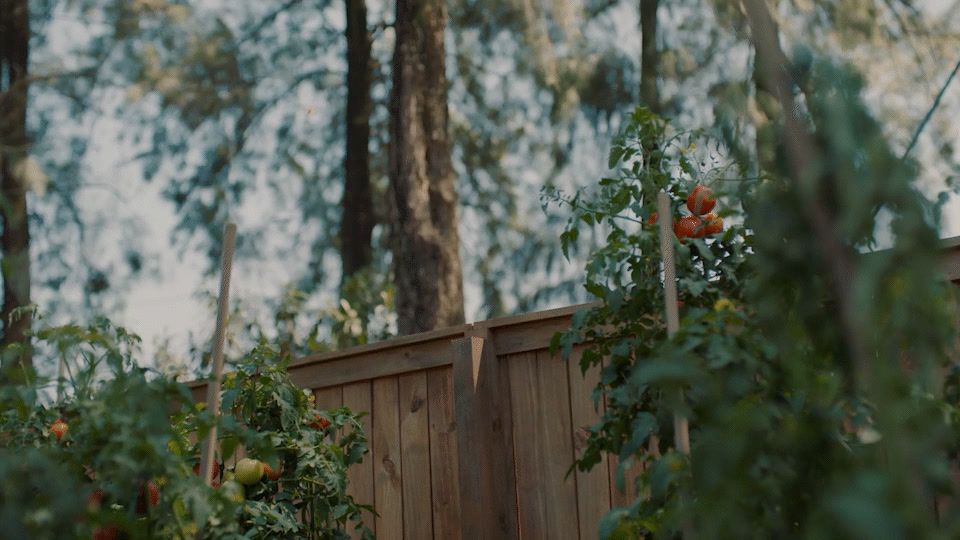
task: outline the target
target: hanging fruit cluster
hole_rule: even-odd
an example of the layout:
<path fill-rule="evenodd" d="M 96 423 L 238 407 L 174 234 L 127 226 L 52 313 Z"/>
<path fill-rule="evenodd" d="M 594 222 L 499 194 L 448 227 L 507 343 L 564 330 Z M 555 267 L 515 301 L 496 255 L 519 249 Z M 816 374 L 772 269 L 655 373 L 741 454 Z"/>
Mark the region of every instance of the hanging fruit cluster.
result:
<path fill-rule="evenodd" d="M 707 235 L 717 234 L 723 231 L 723 219 L 712 211 L 716 204 L 716 200 L 711 189 L 699 183 L 688 195 L 686 205 L 691 214 L 674 220 L 674 233 L 682 242 L 684 238 L 701 238 Z M 656 211 L 647 219 L 646 224 L 655 224 L 658 218 Z"/>

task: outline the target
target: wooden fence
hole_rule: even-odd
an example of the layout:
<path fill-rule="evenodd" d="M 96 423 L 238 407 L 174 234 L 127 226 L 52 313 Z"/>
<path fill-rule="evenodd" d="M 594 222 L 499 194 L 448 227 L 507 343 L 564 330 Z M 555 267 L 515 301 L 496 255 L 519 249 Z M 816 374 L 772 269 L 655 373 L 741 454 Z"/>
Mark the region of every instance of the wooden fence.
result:
<path fill-rule="evenodd" d="M 347 407 L 368 413 L 363 425 L 370 442 L 370 453 L 349 471 L 349 492 L 361 503 L 373 504 L 380 516 L 365 519 L 379 539 L 414 539 L 597 538 L 597 522 L 612 505 L 626 505 L 631 495 L 619 493 L 612 481 L 616 463 L 606 460 L 588 473 L 566 473 L 586 441 L 586 429 L 598 419 L 590 394 L 598 381 L 599 369 L 582 376 L 576 358 L 567 363 L 549 354 L 548 346 L 553 333 L 566 329 L 578 306 L 491 320 L 303 358 L 290 365 L 291 379 L 300 387 L 313 389 L 319 408 Z M 205 384 L 193 384 L 195 400 L 205 400 Z"/>
<path fill-rule="evenodd" d="M 371 450 L 362 463 L 349 470 L 349 492 L 361 503 L 373 504 L 380 516 L 365 518 L 379 539 L 578 539 L 597 538 L 597 522 L 610 507 L 624 505 L 633 497 L 614 488 L 615 459 L 608 459 L 588 473 L 565 474 L 585 443 L 585 429 L 598 419 L 590 395 L 600 376 L 597 369 L 582 377 L 575 357 L 568 363 L 549 355 L 548 346 L 553 333 L 568 328 L 572 314 L 581 306 L 485 321 L 304 358 L 290 365 L 291 378 L 300 387 L 314 389 L 318 406 L 329 408 L 344 406 L 369 413 L 363 420 Z M 947 275 L 960 284 L 960 238 L 944 242 Z M 205 400 L 205 385 L 193 384 L 195 400 Z"/>

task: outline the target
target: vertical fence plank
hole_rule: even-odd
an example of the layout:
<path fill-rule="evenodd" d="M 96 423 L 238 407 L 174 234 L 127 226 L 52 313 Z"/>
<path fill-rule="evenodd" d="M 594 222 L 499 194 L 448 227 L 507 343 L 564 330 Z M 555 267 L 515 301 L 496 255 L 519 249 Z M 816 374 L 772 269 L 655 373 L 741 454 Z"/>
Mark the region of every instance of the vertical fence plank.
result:
<path fill-rule="evenodd" d="M 462 537 L 460 529 L 460 506 L 458 472 L 458 453 L 453 398 L 453 373 L 451 368 L 432 369 L 428 373 L 430 466 L 432 492 L 433 538 L 439 540 L 458 540 Z"/>
<path fill-rule="evenodd" d="M 513 445 L 510 412 L 508 381 L 493 348 L 493 342 L 485 328 L 473 328 L 466 337 L 452 340 L 454 386 L 460 498 L 461 504 L 461 529 L 463 538 L 486 538 L 505 539 L 516 538 L 518 534 L 517 524 Z"/>
<path fill-rule="evenodd" d="M 592 393 L 600 380 L 600 366 L 594 366 L 583 375 L 579 365 L 582 347 L 574 350 L 568 362 L 568 374 L 570 382 L 570 393 L 574 451 L 578 459 L 587 445 L 588 429 L 599 421 L 603 403 L 601 399 L 598 409 L 593 406 Z M 610 507 L 610 486 L 608 474 L 608 459 L 604 453 L 600 462 L 587 472 L 576 471 L 577 495 L 581 540 L 597 538 L 599 521 Z"/>
<path fill-rule="evenodd" d="M 327 410 L 340 408 L 343 404 L 343 391 L 342 386 L 334 386 L 331 387 L 314 390 L 315 402 L 315 406 L 319 409 Z"/>
<path fill-rule="evenodd" d="M 374 490 L 373 457 L 372 452 L 364 456 L 363 461 L 350 467 L 347 471 L 348 487 L 347 492 L 360 504 L 373 505 L 375 501 Z M 361 420 L 362 428 L 370 443 L 372 420 L 371 414 L 372 410 L 371 385 L 370 380 L 343 385 L 342 394 L 343 405 L 348 408 L 354 413 L 368 413 Z M 376 522 L 372 513 L 364 511 L 362 521 L 372 531 L 376 532 Z M 355 532 L 351 531 L 352 538 L 360 538 Z"/>
<path fill-rule="evenodd" d="M 402 481 L 404 538 L 428 539 L 432 534 L 431 485 L 429 441 L 429 418 L 427 397 L 427 374 L 424 370 L 399 376 L 400 427 L 402 472 L 406 481 Z"/>
<path fill-rule="evenodd" d="M 536 352 L 513 355 L 504 360 L 509 372 L 514 435 L 515 441 L 518 508 L 518 519 L 521 538 L 537 539 L 546 537 L 546 518 L 544 494 L 541 490 L 541 481 L 537 465 L 543 459 L 542 452 L 543 443 L 540 439 L 540 431 L 537 425 L 537 414 L 536 375 L 537 369 Z"/>
<path fill-rule="evenodd" d="M 376 519 L 376 528 L 377 538 L 381 540 L 403 539 L 403 531 L 402 463 L 401 459 L 400 442 L 398 377 L 385 377 L 373 380 L 373 425 L 372 442 L 373 452 L 375 509 L 379 515 Z"/>
<path fill-rule="evenodd" d="M 575 477 L 564 478 L 573 460 L 569 391 L 566 367 L 559 359 L 551 358 L 547 350 L 513 356 L 505 360 L 509 365 L 517 458 L 517 475 L 520 533 L 522 538 L 562 538 L 574 535 L 579 531 Z"/>

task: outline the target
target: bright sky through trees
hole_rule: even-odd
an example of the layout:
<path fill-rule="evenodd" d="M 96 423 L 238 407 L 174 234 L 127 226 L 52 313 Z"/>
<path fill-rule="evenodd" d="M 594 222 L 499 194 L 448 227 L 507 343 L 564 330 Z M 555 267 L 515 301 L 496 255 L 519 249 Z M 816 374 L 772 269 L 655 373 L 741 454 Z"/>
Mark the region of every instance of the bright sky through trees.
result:
<path fill-rule="evenodd" d="M 130 128 L 124 118 L 105 113 L 81 128 L 88 131 L 91 144 L 81 165 L 90 181 L 80 192 L 78 204 L 94 227 L 105 231 L 92 251 L 118 256 L 121 243 L 133 241 L 145 248 L 147 273 L 133 283 L 122 303 L 107 309 L 109 315 L 144 337 L 145 358 L 151 357 L 157 342 L 169 336 L 172 351 L 185 352 L 192 331 L 196 343 L 206 343 L 213 330 L 213 311 L 197 292 L 214 293 L 218 279 L 203 273 L 208 262 L 195 242 L 169 243 L 178 219 L 172 204 L 162 196 L 163 176 L 171 171 L 162 167 L 153 183 L 142 183 L 143 169 L 136 157 L 140 149 L 123 137 Z M 269 182 L 283 181 L 264 167 L 255 172 L 255 196 L 250 196 L 231 214 L 243 230 L 264 229 L 262 257 L 237 262 L 232 296 L 243 306 L 256 306 L 279 296 L 298 268 L 311 257 L 306 245 L 298 248 L 295 239 L 315 232 L 300 229 L 296 190 L 278 192 L 267 188 Z M 888 65 L 861 65 L 868 82 L 868 101 L 883 115 L 898 118 L 898 125 L 917 125 L 957 58 L 913 44 L 916 49 L 904 46 Z M 46 31 L 47 41 L 31 58 L 41 72 L 44 62 L 58 62 L 62 68 L 72 68 L 70 50 L 90 37 L 85 33 L 103 14 L 91 13 L 88 21 L 56 16 Z M 611 40 L 609 29 L 613 28 L 615 46 L 626 54 L 639 54 L 639 23 L 634 8 L 623 4 L 602 20 L 583 25 L 586 40 Z M 588 185 L 604 173 L 606 149 L 593 134 L 580 129 L 581 139 L 572 148 L 572 166 L 563 181 L 572 185 Z M 530 163 L 507 163 L 516 166 L 517 193 L 527 206 L 525 213 L 532 223 L 541 223 L 536 192 L 543 180 Z M 960 2 L 952 0 L 928 0 L 915 3 L 928 20 L 955 21 L 953 33 L 960 32 Z M 328 111 L 324 96 L 305 89 L 297 93 L 297 122 L 317 122 Z M 465 209 L 460 223 L 463 259 L 477 258 L 475 239 L 484 234 L 474 210 Z M 465 300 L 467 321 L 476 319 L 483 303 L 478 274 L 465 262 Z M 311 300 L 314 308 L 335 303 L 338 262 L 333 256 L 324 259 L 324 273 L 331 281 Z M 222 2 L 196 2 L 198 18 L 217 11 L 228 25 L 242 18 L 245 9 Z M 955 81 L 944 97 L 934 121 L 940 125 L 960 114 L 960 81 Z M 945 206 L 942 237 L 960 236 L 960 199 L 955 197 Z M 907 94 L 897 62 L 916 62 L 919 56 L 927 78 L 912 82 L 913 91 Z M 665 95 L 683 94 L 685 103 L 697 102 L 698 86 L 680 87 L 668 80 L 662 89 Z M 66 295 L 68 301 L 81 302 L 82 291 L 38 289 L 35 298 L 42 305 L 56 295 Z M 684 23 L 682 11 L 664 11 L 660 18 L 666 34 L 677 31 Z M 937 161 L 937 151 L 927 136 L 913 152 L 920 162 Z M 119 88 L 103 91 L 104 109 L 129 97 L 130 88 Z M 938 171 L 926 170 L 923 180 L 932 195 L 944 187 Z M 371 25 L 394 16 L 372 1 L 369 16 Z M 574 277 L 579 270 L 578 265 L 561 263 L 550 272 Z M 273 247 L 295 245 L 285 261 L 271 257 Z M 850 59 L 869 58 L 869 45 L 847 51 Z M 383 39 L 374 42 L 374 49 L 389 49 L 392 37 L 388 28 Z M 267 125 L 283 122 L 283 116 L 266 114 L 262 122 Z M 340 29 L 345 22 L 332 14 L 324 23 Z M 784 28 L 785 39 L 805 38 L 802 34 Z M 792 3 L 800 11 L 812 0 L 797 0 Z M 575 17 L 582 11 L 580 3 L 573 3 L 570 12 Z M 954 145 L 960 145 L 960 130 L 953 128 Z M 452 105 L 451 119 L 465 114 Z M 897 133 L 896 142 L 909 140 L 909 134 Z M 518 80 L 517 92 L 532 92 Z M 541 285 L 534 279 L 524 285 L 534 289 Z M 65 110 L 59 121 L 71 122 Z M 547 272 L 534 273 L 546 282 Z M 271 140 L 258 140 L 258 144 L 271 145 Z M 124 224 L 133 217 L 134 229 Z M 929 133 L 943 133 L 930 125 Z"/>

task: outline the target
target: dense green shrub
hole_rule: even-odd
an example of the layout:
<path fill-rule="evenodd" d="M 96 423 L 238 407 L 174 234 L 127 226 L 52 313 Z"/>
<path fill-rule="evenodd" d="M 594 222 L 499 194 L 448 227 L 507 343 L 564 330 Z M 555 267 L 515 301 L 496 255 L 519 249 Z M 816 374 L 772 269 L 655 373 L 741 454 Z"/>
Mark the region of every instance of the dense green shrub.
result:
<path fill-rule="evenodd" d="M 811 62 L 806 76 L 804 109 L 816 153 L 803 179 L 793 178 L 785 167 L 752 178 L 704 133 L 678 131 L 645 109 L 638 109 L 612 146 L 609 165 L 618 171 L 590 193 L 547 193 L 547 199 L 569 207 L 573 212 L 563 238 L 566 248 L 574 248 L 580 229 L 601 225 L 608 241 L 593 253 L 587 266 L 586 288 L 601 304 L 576 313 L 571 330 L 556 337 L 553 345 L 567 357 L 578 346 L 583 370 L 604 364 L 594 399 L 607 405 L 575 467 L 587 471 L 609 453 L 620 457 L 616 483 L 623 489 L 624 470 L 639 461 L 644 467 L 636 484 L 642 495 L 630 507 L 611 510 L 600 525 L 601 538 L 644 535 L 668 539 L 686 529 L 697 538 L 955 538 L 960 536 L 956 511 L 944 512 L 942 497 L 959 495 L 948 473 L 960 441 L 955 347 L 955 290 L 938 270 L 938 204 L 931 204 L 914 189 L 912 165 L 894 156 L 880 128 L 860 101 L 861 81 L 848 69 L 825 62 Z M 699 182 L 711 186 L 720 196 L 718 207 L 728 219 L 722 235 L 675 241 L 678 291 L 683 302 L 680 331 L 670 340 L 666 335 L 658 226 L 645 224 L 656 206 L 656 192 L 666 190 L 679 217 L 688 191 Z M 690 418 L 691 456 L 673 450 L 673 414 Z M 841 250 L 831 253 L 819 239 L 814 220 L 825 217 Z M 882 227 L 878 215 L 890 216 L 891 248 L 871 253 Z M 780 140 L 777 163 L 786 164 L 785 144 Z"/>

